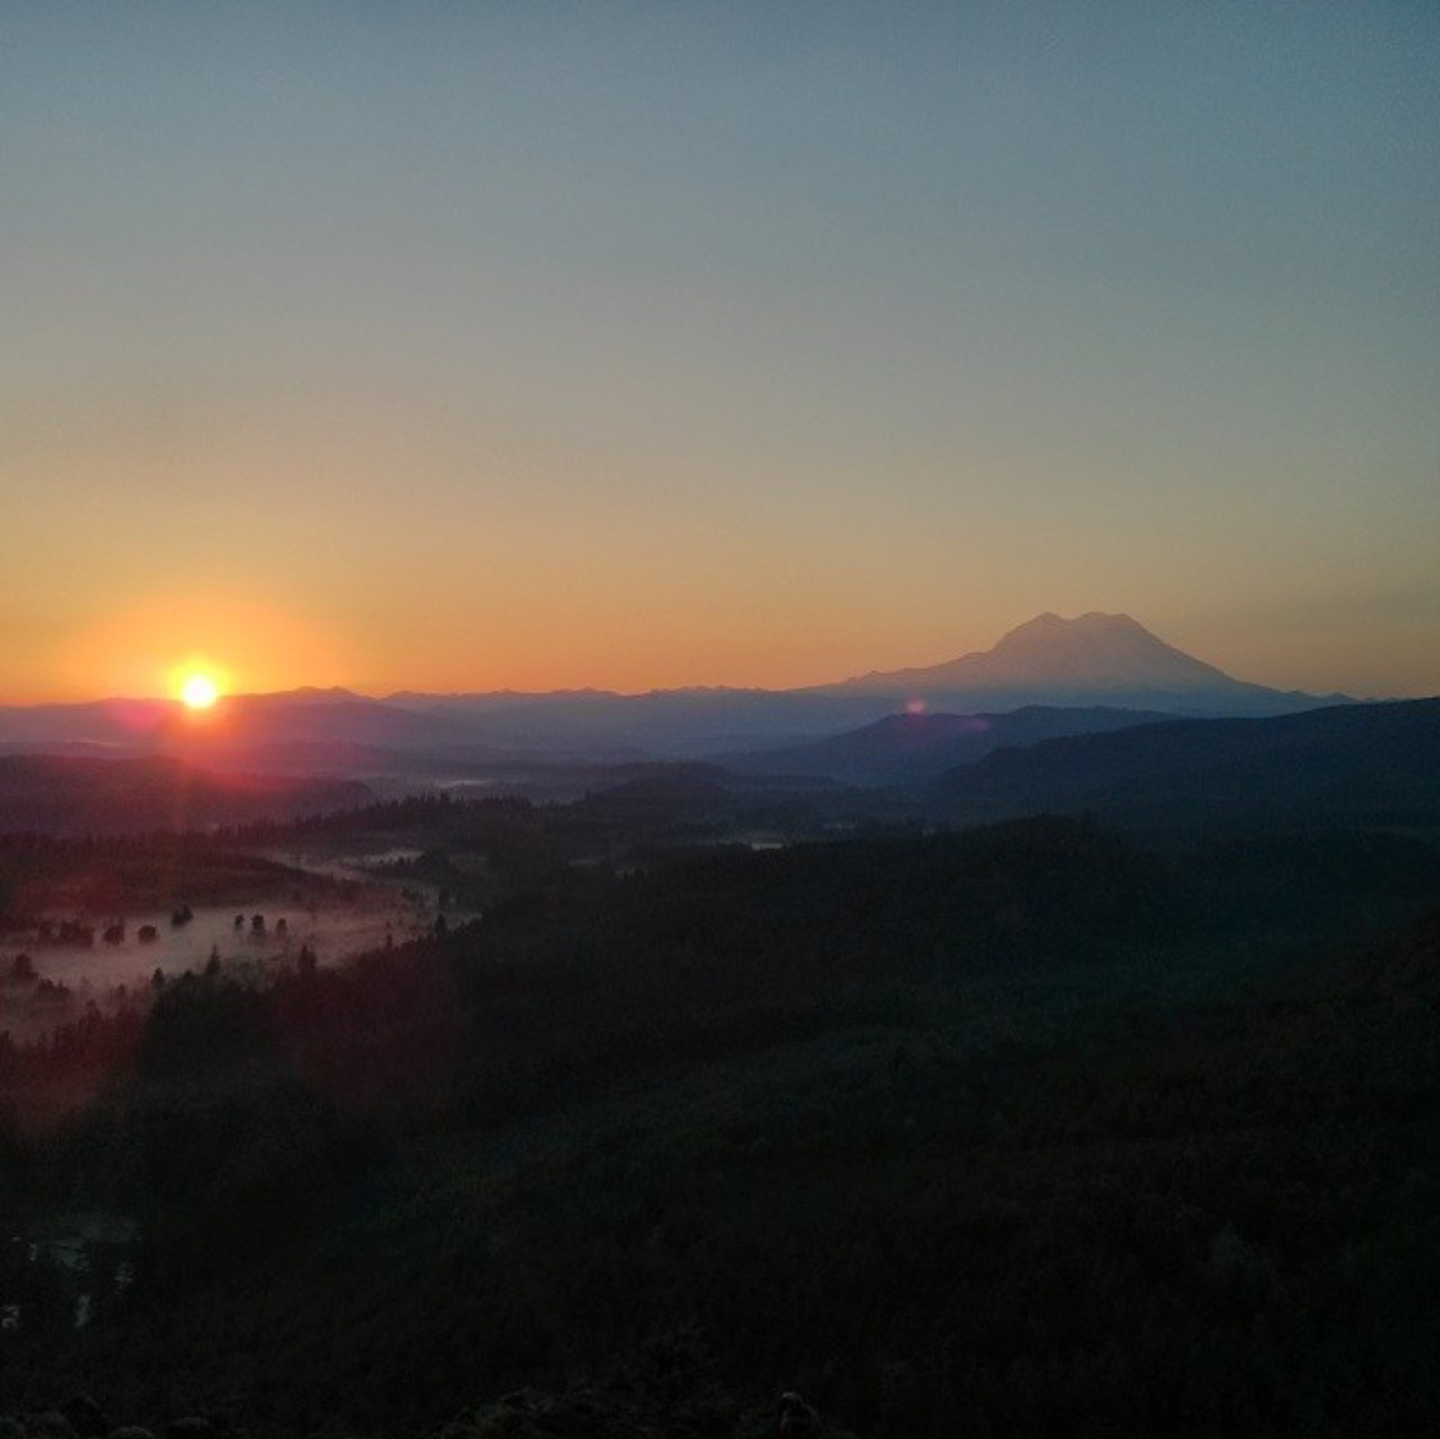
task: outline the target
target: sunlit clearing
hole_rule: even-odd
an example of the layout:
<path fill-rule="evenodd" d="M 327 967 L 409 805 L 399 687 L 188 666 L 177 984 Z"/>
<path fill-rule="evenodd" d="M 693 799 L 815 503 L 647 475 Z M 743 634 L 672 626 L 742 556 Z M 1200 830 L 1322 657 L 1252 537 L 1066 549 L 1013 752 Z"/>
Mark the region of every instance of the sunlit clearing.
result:
<path fill-rule="evenodd" d="M 211 707 L 216 701 L 219 695 L 219 687 L 214 677 L 203 673 L 197 673 L 186 676 L 181 687 L 181 697 L 185 705 L 194 710 L 202 710 Z"/>

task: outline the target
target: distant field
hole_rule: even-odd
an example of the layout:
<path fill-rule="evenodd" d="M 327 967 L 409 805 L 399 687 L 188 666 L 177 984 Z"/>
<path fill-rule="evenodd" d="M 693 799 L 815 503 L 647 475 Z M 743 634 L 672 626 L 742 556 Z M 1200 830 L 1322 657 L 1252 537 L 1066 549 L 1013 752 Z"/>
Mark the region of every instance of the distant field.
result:
<path fill-rule="evenodd" d="M 203 968 L 216 954 L 227 968 L 263 969 L 295 962 L 306 947 L 325 964 L 428 933 L 435 919 L 434 894 L 427 886 L 384 882 L 332 861 L 305 869 L 259 854 L 208 850 L 202 845 L 50 845 L 25 849 L 13 844 L 0 859 L 0 890 L 6 901 L 0 925 L 0 984 L 0 1027 L 23 1035 L 69 1019 L 76 1001 L 113 1002 L 115 986 L 147 983 L 157 969 L 169 976 Z M 35 982 L 17 983 L 15 966 L 20 955 L 27 956 Z M 69 999 L 49 992 L 43 982 L 73 990 Z"/>

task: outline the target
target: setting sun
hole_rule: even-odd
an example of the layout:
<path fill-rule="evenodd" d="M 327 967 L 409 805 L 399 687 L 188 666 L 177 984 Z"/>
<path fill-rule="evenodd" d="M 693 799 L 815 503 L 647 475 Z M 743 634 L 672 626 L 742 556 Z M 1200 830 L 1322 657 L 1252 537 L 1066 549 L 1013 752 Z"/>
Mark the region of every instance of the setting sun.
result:
<path fill-rule="evenodd" d="M 188 675 L 184 680 L 181 689 L 181 697 L 185 705 L 194 710 L 208 709 L 215 703 L 219 695 L 219 687 L 213 676 L 201 673 Z"/>

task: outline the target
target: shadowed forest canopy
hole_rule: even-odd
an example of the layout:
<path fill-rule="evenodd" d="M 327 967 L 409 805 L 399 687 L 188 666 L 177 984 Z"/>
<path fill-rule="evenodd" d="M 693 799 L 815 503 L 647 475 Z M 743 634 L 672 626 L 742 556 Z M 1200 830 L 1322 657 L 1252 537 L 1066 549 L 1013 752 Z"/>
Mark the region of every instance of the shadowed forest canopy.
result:
<path fill-rule="evenodd" d="M 1421 838 L 1337 834 L 1225 840 L 1161 855 L 1087 822 L 1041 819 L 943 837 L 659 854 L 637 871 L 533 870 L 478 923 L 333 968 L 291 967 L 259 982 L 219 970 L 169 980 L 128 1009 L 60 1026 L 42 1043 L 0 1045 L 5 1194 L 13 1225 L 80 1209 L 130 1216 L 140 1237 L 126 1252 L 91 1244 L 90 1275 L 133 1265 L 134 1282 L 95 1293 L 85 1328 L 73 1328 L 76 1272 L 8 1262 L 4 1277 L 32 1320 L 10 1336 L 0 1407 L 36 1407 L 79 1387 L 116 1414 L 152 1422 L 180 1405 L 276 1435 L 332 1426 L 377 1433 L 434 1423 L 520 1384 L 600 1393 L 721 1424 L 791 1386 L 861 1434 L 947 1433 L 960 1421 L 998 1436 L 1096 1431 L 1302 1433 L 1318 1414 L 1350 1433 L 1383 1405 L 1399 1432 L 1440 1412 L 1425 1344 L 1434 1261 L 1437 952 L 1434 921 L 1377 939 L 1440 894 L 1438 852 Z M 527 811 L 499 804 L 484 823 L 515 826 Z"/>

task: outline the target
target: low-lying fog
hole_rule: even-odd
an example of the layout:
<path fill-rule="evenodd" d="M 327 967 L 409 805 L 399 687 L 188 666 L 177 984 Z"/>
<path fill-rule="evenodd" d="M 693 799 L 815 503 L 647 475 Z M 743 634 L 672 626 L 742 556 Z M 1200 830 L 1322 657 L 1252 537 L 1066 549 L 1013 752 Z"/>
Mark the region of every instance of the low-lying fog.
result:
<path fill-rule="evenodd" d="M 217 954 L 223 966 L 246 968 L 294 963 L 307 946 L 323 965 L 432 933 L 440 911 L 438 890 L 424 883 L 386 879 L 369 868 L 414 859 L 419 851 L 390 849 L 380 852 L 311 858 L 293 853 L 270 856 L 291 867 L 295 883 L 277 885 L 270 895 L 245 902 L 186 905 L 181 910 L 134 906 L 98 921 L 94 915 L 47 914 L 45 926 L 0 937 L 0 1029 L 22 1034 L 73 1018 L 74 1002 L 113 1002 L 119 987 L 149 984 L 157 968 L 167 977 L 204 969 Z M 451 923 L 471 917 L 452 908 L 445 911 Z M 21 956 L 27 956 L 34 978 L 25 978 Z M 66 986 L 69 997 L 49 987 Z"/>

